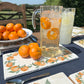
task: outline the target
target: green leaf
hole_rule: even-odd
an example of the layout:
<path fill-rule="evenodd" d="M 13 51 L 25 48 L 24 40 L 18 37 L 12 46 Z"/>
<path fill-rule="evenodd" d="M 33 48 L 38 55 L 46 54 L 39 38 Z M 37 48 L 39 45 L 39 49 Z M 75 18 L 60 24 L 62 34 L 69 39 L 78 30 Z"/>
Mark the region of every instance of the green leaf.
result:
<path fill-rule="evenodd" d="M 65 57 L 64 59 L 68 60 L 69 59 Z"/>
<path fill-rule="evenodd" d="M 45 84 L 51 84 L 48 79 L 47 79 Z"/>
<path fill-rule="evenodd" d="M 12 61 L 10 60 L 7 62 L 10 63 Z"/>
<path fill-rule="evenodd" d="M 13 61 L 17 61 L 14 59 L 10 60 Z"/>
<path fill-rule="evenodd" d="M 13 62 L 13 65 L 15 65 L 15 62 Z"/>
<path fill-rule="evenodd" d="M 84 80 L 81 80 L 82 84 L 84 84 Z"/>
<path fill-rule="evenodd" d="M 7 62 L 6 60 L 4 64 L 8 63 Z"/>
<path fill-rule="evenodd" d="M 22 66 L 27 66 L 25 64 Z"/>
<path fill-rule="evenodd" d="M 21 70 L 17 71 L 15 72 L 17 73 L 21 72 L 19 71 Z"/>
<path fill-rule="evenodd" d="M 77 74 L 74 76 L 78 77 L 78 74 Z"/>
<path fill-rule="evenodd" d="M 10 55 L 6 55 L 9 57 L 13 54 L 8 54 Z"/>
<path fill-rule="evenodd" d="M 37 65 L 36 65 L 33 63 L 31 63 L 35 66 L 39 66 Z"/>
<path fill-rule="evenodd" d="M 47 63 L 48 62 L 48 58 L 45 62 Z"/>
<path fill-rule="evenodd" d="M 10 67 L 6 70 L 10 70 L 12 68 Z"/>
<path fill-rule="evenodd" d="M 54 63 L 56 62 L 51 62 Z"/>
<path fill-rule="evenodd" d="M 33 66 L 31 65 L 27 67 L 31 68 Z"/>
<path fill-rule="evenodd" d="M 9 71 L 9 73 L 16 73 L 13 71 Z"/>
<path fill-rule="evenodd" d="M 19 64 L 18 67 L 18 68 L 22 68 Z"/>
<path fill-rule="evenodd" d="M 39 66 L 36 66 L 37 69 Z"/>
<path fill-rule="evenodd" d="M 73 58 L 71 56 L 68 57 Z"/>
<path fill-rule="evenodd" d="M 58 60 L 57 58 L 56 63 Z"/>

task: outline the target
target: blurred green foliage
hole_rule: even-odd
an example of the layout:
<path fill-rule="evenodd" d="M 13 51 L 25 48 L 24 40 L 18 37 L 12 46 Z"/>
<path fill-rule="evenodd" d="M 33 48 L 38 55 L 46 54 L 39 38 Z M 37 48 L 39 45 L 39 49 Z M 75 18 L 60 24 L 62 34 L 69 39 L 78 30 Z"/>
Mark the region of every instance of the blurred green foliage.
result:
<path fill-rule="evenodd" d="M 47 1 L 43 4 L 46 5 L 60 5 L 61 0 L 45 0 Z"/>
<path fill-rule="evenodd" d="M 46 5 L 60 5 L 66 8 L 76 8 L 76 12 L 74 24 L 76 26 L 80 26 L 78 27 L 84 26 L 84 0 L 45 0 L 47 1 L 43 4 Z"/>

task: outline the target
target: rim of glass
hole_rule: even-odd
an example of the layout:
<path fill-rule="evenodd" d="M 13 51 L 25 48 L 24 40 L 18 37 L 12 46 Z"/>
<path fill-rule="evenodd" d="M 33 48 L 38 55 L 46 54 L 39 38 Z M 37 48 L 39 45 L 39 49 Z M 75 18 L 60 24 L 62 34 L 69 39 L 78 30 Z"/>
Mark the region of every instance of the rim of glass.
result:
<path fill-rule="evenodd" d="M 56 6 L 48 5 L 46 6 L 40 6 L 40 8 L 47 7 L 64 7 L 62 6 Z"/>
<path fill-rule="evenodd" d="M 65 9 L 77 9 L 75 8 L 62 8 Z"/>
<path fill-rule="evenodd" d="M 71 11 L 75 12 L 76 10 L 76 8 L 62 8 L 62 12 L 65 11 Z"/>

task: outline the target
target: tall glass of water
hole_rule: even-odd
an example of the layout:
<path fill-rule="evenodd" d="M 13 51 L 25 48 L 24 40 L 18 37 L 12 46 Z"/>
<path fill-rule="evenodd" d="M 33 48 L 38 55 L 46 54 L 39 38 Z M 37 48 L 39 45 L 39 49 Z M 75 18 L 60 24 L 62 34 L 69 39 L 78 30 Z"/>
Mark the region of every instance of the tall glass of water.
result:
<path fill-rule="evenodd" d="M 62 17 L 62 19 L 60 31 L 60 44 L 67 44 L 71 43 L 72 33 L 73 26 L 74 22 L 75 10 L 75 8 L 63 8 Z"/>

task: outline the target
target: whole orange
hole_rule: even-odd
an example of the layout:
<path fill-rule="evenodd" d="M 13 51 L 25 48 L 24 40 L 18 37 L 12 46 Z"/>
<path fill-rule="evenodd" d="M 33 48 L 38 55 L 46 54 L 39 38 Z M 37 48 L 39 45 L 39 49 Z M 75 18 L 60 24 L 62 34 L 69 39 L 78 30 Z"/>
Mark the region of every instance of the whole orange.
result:
<path fill-rule="evenodd" d="M 6 30 L 10 31 L 11 32 L 14 30 L 14 28 L 13 30 L 14 24 L 12 23 L 8 23 L 6 26 Z"/>
<path fill-rule="evenodd" d="M 2 33 L 0 33 L 0 41 L 2 38 Z"/>
<path fill-rule="evenodd" d="M 0 27 L 0 31 L 1 33 L 5 31 L 6 29 L 6 27 L 2 25 Z"/>
<path fill-rule="evenodd" d="M 4 33 L 3 31 L 2 37 L 4 40 L 8 40 L 9 39 L 8 36 L 10 32 L 9 31 L 5 31 Z"/>
<path fill-rule="evenodd" d="M 24 58 L 28 57 L 29 55 L 29 47 L 26 45 L 22 45 L 19 49 L 18 51 L 20 56 Z"/>
<path fill-rule="evenodd" d="M 40 47 L 34 47 L 30 49 L 30 57 L 31 57 L 35 60 L 39 59 L 40 58 L 42 54 L 41 49 Z"/>
<path fill-rule="evenodd" d="M 2 33 L 0 33 L 0 41 L 2 38 Z"/>
<path fill-rule="evenodd" d="M 39 47 L 38 43 L 30 43 L 29 46 L 29 48 L 38 47 Z"/>
<path fill-rule="evenodd" d="M 27 32 L 26 34 L 25 30 L 21 29 L 20 30 L 19 29 L 17 33 L 19 37 L 23 38 L 27 36 Z"/>
<path fill-rule="evenodd" d="M 20 30 L 21 28 L 22 30 L 22 25 L 19 23 L 18 23 L 14 25 L 13 29 L 16 31 Z"/>
<path fill-rule="evenodd" d="M 18 39 L 18 34 L 15 32 L 11 32 L 8 36 L 9 40 L 13 40 Z"/>

